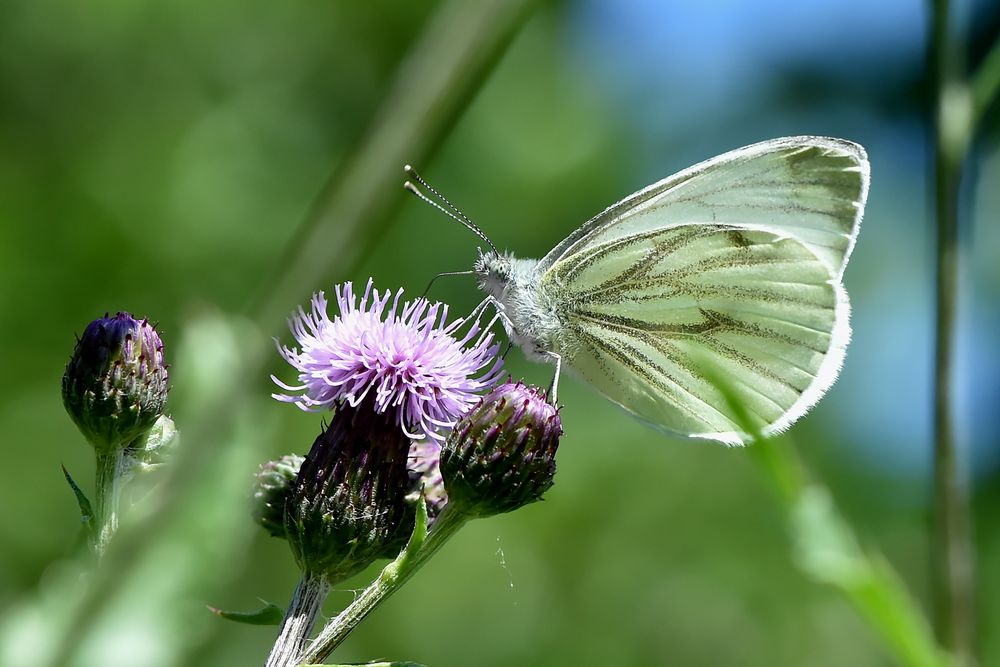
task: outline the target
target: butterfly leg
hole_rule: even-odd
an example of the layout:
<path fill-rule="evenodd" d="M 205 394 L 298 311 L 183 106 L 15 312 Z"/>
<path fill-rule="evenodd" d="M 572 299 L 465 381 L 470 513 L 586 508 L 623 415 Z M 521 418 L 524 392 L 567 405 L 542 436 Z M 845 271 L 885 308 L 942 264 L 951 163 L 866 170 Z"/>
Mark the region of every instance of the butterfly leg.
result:
<path fill-rule="evenodd" d="M 555 367 L 555 372 L 548 391 L 549 399 L 549 403 L 553 405 L 557 405 L 557 395 L 558 383 L 561 371 L 561 356 L 553 352 L 548 352 L 547 355 L 554 361 Z"/>
<path fill-rule="evenodd" d="M 503 304 L 491 296 L 488 296 L 477 305 L 466 319 L 470 320 L 481 317 L 486 308 L 491 306 L 494 308 L 495 314 L 488 324 L 482 329 L 488 331 L 498 319 L 501 322 L 509 336 L 511 331 L 513 331 L 513 325 L 506 313 Z"/>
<path fill-rule="evenodd" d="M 502 305 L 491 296 L 488 296 L 475 307 L 464 319 L 465 322 L 476 322 L 478 326 L 485 311 L 488 307 L 493 306 L 495 310 L 495 314 L 486 325 L 481 327 L 484 335 L 490 330 L 497 319 L 501 319 L 506 327 L 507 318 L 501 313 L 502 309 Z"/>
<path fill-rule="evenodd" d="M 493 306 L 496 311 L 502 310 L 502 306 L 493 296 L 487 296 L 472 310 L 466 320 L 470 320 L 477 319 L 482 316 L 487 307 Z"/>

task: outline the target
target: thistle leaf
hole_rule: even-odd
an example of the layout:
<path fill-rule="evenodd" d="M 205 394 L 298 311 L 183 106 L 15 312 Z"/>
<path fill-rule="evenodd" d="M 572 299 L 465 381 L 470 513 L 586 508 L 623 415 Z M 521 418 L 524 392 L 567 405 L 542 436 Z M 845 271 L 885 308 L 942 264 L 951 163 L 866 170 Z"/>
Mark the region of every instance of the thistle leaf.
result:
<path fill-rule="evenodd" d="M 91 504 L 89 500 L 83 491 L 75 481 L 64 465 L 61 465 L 62 471 L 67 482 L 71 488 L 76 498 L 81 514 L 81 521 L 89 528 L 91 527 L 93 514 Z"/>
<path fill-rule="evenodd" d="M 249 612 L 237 612 L 224 610 L 211 606 L 207 606 L 208 610 L 220 617 L 235 622 L 252 625 L 280 625 L 284 616 L 284 610 L 280 607 L 272 603 L 267 603 L 265 606 L 257 610 Z"/>

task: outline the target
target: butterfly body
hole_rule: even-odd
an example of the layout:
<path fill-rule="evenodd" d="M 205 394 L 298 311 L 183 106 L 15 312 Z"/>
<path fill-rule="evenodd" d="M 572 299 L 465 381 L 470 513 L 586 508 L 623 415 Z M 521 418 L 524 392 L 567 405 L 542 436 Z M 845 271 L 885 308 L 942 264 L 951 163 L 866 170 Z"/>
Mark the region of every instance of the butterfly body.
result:
<path fill-rule="evenodd" d="M 482 254 L 474 267 L 482 289 L 495 300 L 503 316 L 511 341 L 520 347 L 528 358 L 537 361 L 553 361 L 552 353 L 562 348 L 562 334 L 565 330 L 559 311 L 560 303 L 555 296 L 540 287 L 539 260 L 516 258 L 509 254 L 500 255 Z"/>

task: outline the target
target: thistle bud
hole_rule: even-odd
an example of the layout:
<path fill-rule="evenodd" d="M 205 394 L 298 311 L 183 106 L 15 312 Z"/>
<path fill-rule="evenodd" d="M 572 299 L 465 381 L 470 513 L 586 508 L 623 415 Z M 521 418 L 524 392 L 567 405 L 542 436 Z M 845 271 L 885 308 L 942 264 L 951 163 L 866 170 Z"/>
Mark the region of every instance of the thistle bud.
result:
<path fill-rule="evenodd" d="M 124 447 L 151 428 L 163 411 L 168 391 L 168 374 L 160 338 L 154 327 L 147 320 L 137 320 L 127 313 L 121 312 L 112 317 L 105 316 L 90 323 L 77 343 L 63 377 L 62 392 L 65 408 L 83 434 L 99 452 L 108 452 Z"/>
<path fill-rule="evenodd" d="M 410 485 L 406 459 L 410 442 L 391 413 L 376 413 L 370 398 L 354 408 L 345 402 L 339 405 L 328 428 L 317 438 L 288 491 L 283 522 L 287 538 L 297 561 L 306 576 L 319 575 L 334 583 L 355 574 L 383 555 L 388 545 L 403 543 L 412 527 L 412 512 L 405 499 Z"/>
<path fill-rule="evenodd" d="M 557 408 L 548 403 L 543 392 L 538 388 L 507 382 L 492 391 L 456 425 L 442 450 L 440 465 L 450 506 L 468 515 L 483 517 L 512 511 L 537 500 L 552 486 L 555 469 L 555 455 L 562 430 Z"/>
<path fill-rule="evenodd" d="M 299 471 L 304 459 L 301 455 L 289 454 L 277 460 L 269 461 L 261 465 L 255 477 L 252 498 L 253 505 L 251 510 L 253 519 L 272 536 L 286 538 L 284 519 L 287 494 Z"/>

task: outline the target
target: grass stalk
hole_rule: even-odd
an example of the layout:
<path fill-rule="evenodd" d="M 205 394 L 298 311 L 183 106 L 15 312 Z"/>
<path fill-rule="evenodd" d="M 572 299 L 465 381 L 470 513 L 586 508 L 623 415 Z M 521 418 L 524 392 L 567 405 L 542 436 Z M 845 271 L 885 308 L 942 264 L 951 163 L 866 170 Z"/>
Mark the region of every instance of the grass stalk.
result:
<path fill-rule="evenodd" d="M 786 516 L 796 562 L 800 569 L 815 581 L 835 587 L 852 603 L 899 664 L 908 667 L 953 667 L 949 656 L 937 646 L 930 626 L 917 603 L 893 569 L 883 558 L 864 549 L 852 528 L 839 513 L 827 489 L 810 477 L 803 463 L 794 450 L 780 437 L 772 439 L 763 436 L 725 373 L 708 360 L 703 360 L 701 371 L 722 393 L 736 421 L 748 436 L 747 445 L 751 455 L 774 492 Z"/>
<path fill-rule="evenodd" d="M 958 75 L 958 55 L 950 24 L 948 0 L 933 0 L 929 62 L 929 71 L 933 81 L 934 105 L 932 186 L 935 221 L 935 330 L 933 420 L 934 453 L 932 551 L 935 625 L 939 639 L 961 665 L 975 665 L 975 573 L 971 529 L 968 483 L 956 451 L 953 414 L 954 350 L 959 265 L 958 214 L 962 162 L 971 143 L 975 113 L 970 88 Z"/>

